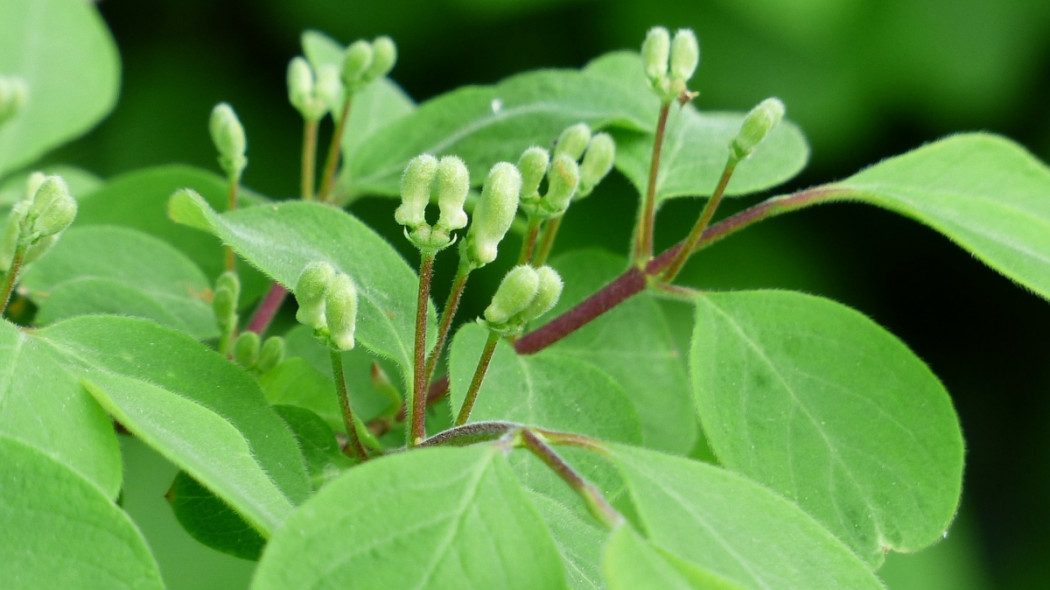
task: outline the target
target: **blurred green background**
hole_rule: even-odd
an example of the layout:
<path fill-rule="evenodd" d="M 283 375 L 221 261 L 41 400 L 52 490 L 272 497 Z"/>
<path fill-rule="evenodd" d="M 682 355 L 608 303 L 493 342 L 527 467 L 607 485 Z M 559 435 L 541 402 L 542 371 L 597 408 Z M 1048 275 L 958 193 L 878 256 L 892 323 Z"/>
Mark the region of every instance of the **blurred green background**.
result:
<path fill-rule="evenodd" d="M 392 76 L 418 102 L 464 84 L 487 84 L 525 69 L 579 66 L 609 50 L 638 47 L 649 26 L 694 27 L 701 41 L 701 67 L 693 82 L 701 110 L 746 110 L 766 96 L 778 95 L 812 142 L 812 164 L 783 191 L 842 178 L 871 163 L 959 130 L 985 130 L 1011 136 L 1045 161 L 1050 159 L 1050 3 L 1045 0 L 616 0 L 409 0 L 381 2 L 326 0 L 103 0 L 98 6 L 118 42 L 124 65 L 124 85 L 117 111 L 92 132 L 48 158 L 80 165 L 108 177 L 141 167 L 177 161 L 215 169 L 205 121 L 212 106 L 223 99 L 234 105 L 248 129 L 250 163 L 244 183 L 275 198 L 296 194 L 300 129 L 297 114 L 287 105 L 284 83 L 286 62 L 299 52 L 298 35 L 305 28 L 316 28 L 344 42 L 389 33 L 398 43 L 401 56 Z M 858 205 L 832 205 L 767 222 L 700 255 L 688 266 L 685 281 L 707 288 L 783 287 L 822 294 L 860 309 L 899 336 L 932 366 L 953 396 L 969 446 L 961 517 L 945 542 L 916 556 L 892 556 L 882 573 L 892 589 L 1050 588 L 1050 468 L 1050 305 L 1012 285 L 933 232 L 888 213 Z M 164 514 L 143 524 L 173 588 L 228 587 L 249 574 L 248 565 L 192 545 Z M 567 217 L 560 247 L 594 245 L 624 254 L 637 199 L 622 179 L 611 182 Z M 671 244 L 686 232 L 700 205 L 679 199 L 661 210 L 657 246 Z M 354 211 L 394 234 L 392 201 L 363 200 Z M 130 512 L 157 500 L 147 481 L 126 492 Z M 165 468 L 149 451 L 132 447 L 128 460 Z M 689 310 L 671 310 L 688 331 Z"/>

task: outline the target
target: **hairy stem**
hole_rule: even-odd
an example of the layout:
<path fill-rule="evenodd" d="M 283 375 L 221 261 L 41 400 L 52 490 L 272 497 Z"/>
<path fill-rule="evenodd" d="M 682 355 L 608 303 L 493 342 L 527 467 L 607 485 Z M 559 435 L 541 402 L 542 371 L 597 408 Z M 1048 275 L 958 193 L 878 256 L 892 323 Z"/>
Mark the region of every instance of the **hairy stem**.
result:
<path fill-rule="evenodd" d="M 521 250 L 517 264 L 520 265 L 528 264 L 532 257 L 535 246 L 539 233 L 542 220 L 537 217 L 530 217 L 528 221 L 528 227 L 523 241 Z"/>
<path fill-rule="evenodd" d="M 435 255 L 428 253 L 423 253 L 421 257 L 415 331 L 413 374 L 414 376 L 410 419 L 411 424 L 408 433 L 407 446 L 411 447 L 421 442 L 425 437 L 425 409 L 426 405 L 425 358 L 425 346 L 428 304 L 433 266 Z"/>
<path fill-rule="evenodd" d="M 329 350 L 334 378 L 349 442 L 348 448 L 352 451 L 354 455 L 362 461 L 368 461 L 368 454 L 361 441 L 356 428 L 354 416 L 350 405 L 340 353 L 334 350 Z"/>
<path fill-rule="evenodd" d="M 337 123 L 327 153 L 320 190 L 318 194 L 318 200 L 325 202 L 329 200 L 333 188 L 336 170 L 341 150 L 342 137 L 344 133 L 349 115 L 352 96 L 348 94 L 344 102 L 341 115 Z"/>
<path fill-rule="evenodd" d="M 435 370 L 439 358 L 443 351 L 451 325 L 470 274 L 470 268 L 461 265 L 455 278 L 450 292 L 442 311 L 437 340 L 427 360 L 424 375 L 424 383 L 429 384 Z"/>
<path fill-rule="evenodd" d="M 538 268 L 546 264 L 550 254 L 554 242 L 562 221 L 563 217 L 556 217 L 548 222 L 544 231 L 543 238 L 535 257 L 532 265 Z"/>
<path fill-rule="evenodd" d="M 490 332 L 462 406 L 455 422 L 456 427 L 466 423 L 472 410 L 489 364 L 499 340 L 499 335 L 495 332 Z"/>
<path fill-rule="evenodd" d="M 656 186 L 667 120 L 670 107 L 670 103 L 665 103 L 661 108 L 655 133 L 647 190 L 642 205 L 641 213 L 638 220 L 635 248 L 635 266 L 642 267 L 651 258 L 653 250 L 653 232 L 655 213 L 655 204 Z"/>
<path fill-rule="evenodd" d="M 418 446 L 445 446 L 460 447 L 500 439 L 508 433 L 521 428 L 520 424 L 496 421 L 490 422 L 480 422 L 453 427 L 429 438 Z"/>
<path fill-rule="evenodd" d="M 738 160 L 730 156 L 725 165 L 722 175 L 716 188 L 712 195 L 706 202 L 696 223 L 663 274 L 661 280 L 665 283 L 672 282 L 693 252 L 704 231 L 708 226 L 724 194 L 725 190 L 737 164 Z"/>
<path fill-rule="evenodd" d="M 300 198 L 307 201 L 314 199 L 314 191 L 318 125 L 318 120 L 305 119 L 304 124 L 303 143 L 301 161 L 301 187 Z"/>
<path fill-rule="evenodd" d="M 624 522 L 624 517 L 612 507 L 597 488 L 589 482 L 570 465 L 547 444 L 541 435 L 528 428 L 523 428 L 521 432 L 521 438 L 525 448 L 534 454 L 549 467 L 575 491 L 579 494 L 587 506 L 592 515 L 608 528 L 613 530 Z"/>
<path fill-rule="evenodd" d="M 288 294 L 288 290 L 278 283 L 274 282 L 261 301 L 252 316 L 246 329 L 261 335 L 266 331 Z"/>
<path fill-rule="evenodd" d="M 22 267 L 27 248 L 23 246 L 17 246 L 13 255 L 11 266 L 5 274 L 2 287 L 0 287 L 0 317 L 2 317 L 7 308 L 13 294 L 17 279 Z"/>

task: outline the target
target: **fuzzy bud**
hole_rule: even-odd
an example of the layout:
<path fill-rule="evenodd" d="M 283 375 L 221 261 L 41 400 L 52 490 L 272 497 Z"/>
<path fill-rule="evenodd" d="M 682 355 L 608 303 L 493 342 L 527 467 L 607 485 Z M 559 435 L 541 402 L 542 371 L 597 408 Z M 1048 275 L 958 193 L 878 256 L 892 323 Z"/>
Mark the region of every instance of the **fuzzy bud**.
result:
<path fill-rule="evenodd" d="M 578 123 L 563 130 L 556 142 L 554 153 L 555 157 L 560 154 L 564 153 L 569 155 L 574 160 L 579 160 L 586 150 L 591 139 L 591 131 L 588 125 L 584 123 Z"/>
<path fill-rule="evenodd" d="M 299 307 L 296 313 L 297 321 L 316 330 L 323 328 L 326 324 L 325 296 L 336 273 L 332 265 L 324 261 L 316 261 L 307 265 L 298 278 L 295 290 L 295 296 Z"/>
<path fill-rule="evenodd" d="M 23 108 L 28 96 L 28 88 L 24 80 L 19 77 L 14 77 L 0 76 L 0 125 L 11 119 Z"/>
<path fill-rule="evenodd" d="M 314 72 L 308 62 L 302 57 L 294 57 L 289 64 L 287 75 L 287 83 L 290 103 L 297 109 L 306 121 L 318 121 L 329 109 L 327 102 L 318 95 L 318 88 L 315 82 Z"/>
<path fill-rule="evenodd" d="M 518 265 L 509 271 L 500 284 L 490 304 L 484 311 L 484 318 L 493 327 L 506 325 L 516 316 L 528 307 L 536 296 L 540 287 L 540 279 L 536 269 L 528 265 Z"/>
<path fill-rule="evenodd" d="M 535 296 L 525 309 L 518 314 L 519 320 L 523 323 L 530 322 L 546 313 L 556 305 L 563 288 L 563 282 L 559 274 L 552 268 L 547 265 L 536 269 L 538 280 L 538 288 Z"/>
<path fill-rule="evenodd" d="M 64 180 L 58 176 L 47 176 L 37 187 L 31 199 L 31 203 L 25 215 L 28 226 L 28 235 L 24 238 L 35 241 L 40 238 L 57 234 L 63 231 L 71 225 L 77 213 L 77 204 Z"/>
<path fill-rule="evenodd" d="M 671 44 L 669 60 L 671 79 L 683 82 L 690 80 L 695 72 L 699 63 L 700 52 L 696 34 L 690 29 L 679 29 L 675 34 Z"/>
<path fill-rule="evenodd" d="M 733 158 L 738 161 L 750 156 L 755 148 L 782 119 L 785 111 L 783 103 L 778 98 L 767 98 L 749 112 L 742 123 L 740 131 L 731 144 L 731 153 Z"/>
<path fill-rule="evenodd" d="M 548 173 L 548 191 L 544 198 L 548 213 L 555 216 L 560 215 L 567 209 L 574 195 L 580 180 L 580 170 L 575 160 L 569 154 L 563 153 L 555 157 Z"/>
<path fill-rule="evenodd" d="M 580 175 L 580 184 L 577 199 L 588 196 L 594 188 L 610 171 L 614 163 L 616 151 L 616 146 L 612 137 L 606 133 L 598 133 L 593 136 L 581 163 L 579 167 Z"/>
<path fill-rule="evenodd" d="M 235 362 L 245 368 L 251 368 L 256 364 L 260 349 L 260 337 L 258 333 L 250 331 L 245 331 L 240 334 L 235 341 L 233 357 Z"/>
<path fill-rule="evenodd" d="M 474 212 L 474 219 L 468 231 L 463 247 L 463 258 L 470 267 L 477 268 L 489 263 L 496 259 L 499 244 L 513 223 L 516 214 L 522 183 L 522 176 L 517 167 L 507 162 L 501 162 L 494 165 L 490 171 Z"/>
<path fill-rule="evenodd" d="M 231 177 L 239 178 L 247 164 L 246 151 L 246 138 L 244 128 L 230 105 L 226 103 L 220 103 L 213 108 L 209 123 L 209 128 L 212 140 L 219 154 L 218 160 L 223 170 Z"/>
<path fill-rule="evenodd" d="M 260 373 L 264 373 L 274 368 L 284 360 L 286 352 L 286 347 L 285 340 L 279 336 L 271 336 L 262 343 L 255 366 Z"/>
<path fill-rule="evenodd" d="M 236 325 L 238 317 L 236 313 L 237 299 L 234 293 L 228 288 L 217 287 L 213 293 L 212 303 L 217 323 L 223 333 L 227 333 Z"/>
<path fill-rule="evenodd" d="M 649 30 L 643 43 L 641 52 L 646 76 L 655 87 L 668 75 L 668 63 L 670 52 L 670 36 L 668 30 L 663 27 L 654 27 Z"/>
<path fill-rule="evenodd" d="M 443 156 L 439 162 L 436 175 L 436 191 L 440 214 L 437 225 L 446 231 L 460 229 L 466 226 L 468 222 L 468 217 L 464 210 L 464 205 L 469 189 L 470 184 L 469 171 L 463 160 L 455 156 Z"/>
<path fill-rule="evenodd" d="M 341 116 L 341 106 L 343 102 L 344 91 L 341 76 L 341 72 L 338 66 L 329 63 L 321 65 L 316 72 L 316 84 L 315 91 L 317 99 L 321 101 L 325 106 L 327 111 L 331 111 L 334 117 Z"/>
<path fill-rule="evenodd" d="M 401 180 L 401 204 L 395 212 L 395 220 L 407 228 L 413 229 L 426 223 L 425 218 L 425 209 L 430 200 L 431 186 L 437 173 L 438 161 L 435 157 L 429 154 L 423 154 L 412 159 L 407 165 Z"/>
<path fill-rule="evenodd" d="M 517 166 L 522 179 L 521 198 L 527 198 L 537 196 L 540 185 L 547 171 L 550 161 L 550 154 L 546 149 L 534 146 L 525 150 L 519 159 Z"/>
<path fill-rule="evenodd" d="M 365 83 L 387 75 L 393 68 L 397 59 L 397 49 L 395 44 L 391 38 L 387 36 L 380 36 L 373 40 L 371 46 L 373 57 L 370 65 L 364 74 L 363 79 Z"/>
<path fill-rule="evenodd" d="M 368 42 L 361 39 L 351 44 L 345 52 L 342 70 L 342 81 L 347 90 L 352 92 L 358 90 L 367 82 L 364 78 L 373 62 L 374 57 L 373 46 Z"/>
<path fill-rule="evenodd" d="M 357 289 L 352 279 L 346 274 L 340 273 L 331 280 L 325 299 L 326 315 L 326 324 L 328 329 L 330 346 L 336 350 L 345 351 L 354 348 L 357 308 Z"/>

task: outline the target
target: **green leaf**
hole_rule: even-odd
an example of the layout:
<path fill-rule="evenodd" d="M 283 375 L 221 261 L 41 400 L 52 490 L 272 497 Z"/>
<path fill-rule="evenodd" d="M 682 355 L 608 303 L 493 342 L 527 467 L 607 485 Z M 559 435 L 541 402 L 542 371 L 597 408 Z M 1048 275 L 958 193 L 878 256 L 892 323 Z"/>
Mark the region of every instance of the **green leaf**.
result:
<path fill-rule="evenodd" d="M 972 133 L 950 137 L 875 165 L 841 182 L 827 186 L 832 200 L 856 200 L 876 205 L 912 218 L 937 230 L 999 272 L 1050 300 L 1050 169 L 1013 141 L 987 134 Z"/>
<path fill-rule="evenodd" d="M 0 435 L 0 532 L 0 585 L 7 590 L 33 590 L 44 588 L 110 589 L 115 588 L 164 589 L 156 562 L 136 525 L 95 486 L 70 469 L 37 450 L 13 439 Z"/>
<path fill-rule="evenodd" d="M 258 560 L 265 542 L 264 538 L 222 500 L 183 471 L 179 471 L 166 495 L 173 512 L 183 529 L 199 542 L 213 549 L 247 560 Z"/>
<path fill-rule="evenodd" d="M 0 175 L 29 163 L 51 149 L 82 134 L 108 113 L 115 105 L 120 83 L 120 64 L 115 43 L 94 6 L 79 0 L 5 0 L 0 7 L 0 75 L 19 76 L 29 88 L 26 103 L 15 117 L 0 126 Z"/>
<path fill-rule="evenodd" d="M 947 392 L 926 366 L 901 342 L 857 311 L 828 300 L 792 292 L 758 291 L 700 295 L 691 361 L 697 405 L 713 451 L 725 466 L 754 478 L 799 503 L 866 560 L 877 566 L 887 550 L 915 551 L 940 539 L 954 516 L 960 498 L 964 448 L 959 423 Z"/>
<path fill-rule="evenodd" d="M 359 342 L 374 353 L 393 359 L 408 373 L 411 369 L 415 329 L 415 304 L 418 286 L 418 277 L 393 247 L 361 221 L 342 210 L 318 203 L 294 202 L 247 208 L 219 215 L 207 203 L 180 192 L 171 198 L 170 215 L 175 220 L 213 233 L 229 244 L 242 256 L 284 286 L 294 288 L 303 269 L 311 262 L 322 260 L 330 262 L 336 269 L 349 275 L 358 285 L 359 301 L 356 338 Z M 437 322 L 432 304 L 428 308 L 430 328 Z"/>
<path fill-rule="evenodd" d="M 245 373 L 218 354 L 185 335 L 145 320 L 110 316 L 81 316 L 35 332 L 40 341 L 51 347 L 70 371 L 78 373 L 96 399 L 125 427 L 229 503 L 265 536 L 291 512 L 292 506 L 309 496 L 310 486 L 300 452 L 288 428 L 268 406 L 255 382 Z"/>
<path fill-rule="evenodd" d="M 592 366 L 574 359 L 547 352 L 531 356 L 518 355 L 510 344 L 500 340 L 492 357 L 469 421 L 504 420 L 556 430 L 574 432 L 609 440 L 641 442 L 641 429 L 637 414 L 623 389 L 610 377 Z M 454 412 L 458 412 L 466 395 L 489 332 L 477 324 L 469 324 L 461 328 L 454 338 L 450 354 L 451 399 Z"/>
<path fill-rule="evenodd" d="M 423 449 L 376 459 L 352 469 L 328 485 L 295 512 L 271 540 L 259 564 L 252 588 L 256 590 L 275 588 L 351 588 L 506 589 L 567 588 L 561 561 L 546 528 L 511 471 L 501 450 L 485 447 Z"/>
<path fill-rule="evenodd" d="M 603 552 L 603 566 L 609 590 L 629 590 L 648 587 L 672 590 L 742 590 L 741 586 L 725 580 L 692 564 L 676 558 L 670 554 L 665 554 L 642 537 L 628 525 L 622 525 L 610 535 Z"/>
<path fill-rule="evenodd" d="M 291 429 L 302 452 L 310 478 L 313 491 L 318 490 L 355 463 L 341 451 L 333 430 L 316 414 L 304 408 L 286 405 L 278 405 L 273 408 Z"/>
<path fill-rule="evenodd" d="M 33 447 L 73 470 L 96 486 L 109 498 L 116 498 L 121 486 L 122 468 L 117 438 L 112 424 L 107 415 L 83 388 L 78 379 L 59 366 L 50 350 L 42 349 L 33 339 L 6 321 L 0 321 L 0 436 L 18 440 Z"/>
<path fill-rule="evenodd" d="M 645 447 L 681 454 L 687 453 L 695 444 L 699 434 L 691 399 L 691 390 L 685 364 L 685 356 L 674 340 L 667 319 L 658 302 L 650 293 L 643 292 L 629 299 L 550 348 L 551 352 L 590 364 L 612 377 L 626 392 L 641 421 Z M 573 252 L 555 259 L 552 264 L 567 280 L 558 306 L 549 314 L 551 318 L 577 304 L 620 274 L 629 265 L 625 259 L 600 251 L 593 250 Z"/>
<path fill-rule="evenodd" d="M 564 563 L 569 587 L 575 590 L 600 589 L 605 588 L 601 572 L 601 549 L 608 532 L 604 529 L 592 518 L 588 519 L 547 495 L 528 490 L 529 499 L 543 517 Z"/>
<path fill-rule="evenodd" d="M 480 185 L 493 164 L 500 161 L 516 162 L 522 151 L 532 145 L 550 145 L 565 127 L 582 121 L 595 128 L 612 126 L 638 130 L 651 129 L 658 113 L 632 92 L 624 92 L 616 82 L 570 70 L 540 70 L 514 76 L 492 86 L 475 86 L 460 88 L 421 104 L 418 109 L 386 126 L 370 138 L 349 163 L 343 181 L 352 194 L 398 195 L 400 178 L 407 162 L 421 153 L 458 155 L 469 165 L 473 185 Z"/>
<path fill-rule="evenodd" d="M 211 305 L 206 300 L 210 291 L 210 283 L 201 271 L 187 258 L 165 242 L 138 231 L 121 227 L 93 226 L 69 229 L 43 259 L 33 264 L 25 274 L 20 284 L 29 291 L 28 297 L 39 306 L 37 323 L 46 324 L 73 316 L 94 313 L 116 313 L 148 318 L 201 339 L 219 336 Z"/>
<path fill-rule="evenodd" d="M 747 588 L 789 590 L 841 589 L 877 589 L 883 587 L 864 563 L 811 517 L 792 503 L 750 480 L 711 465 L 637 448 L 615 445 L 610 448 L 625 477 L 645 535 L 655 547 L 725 580 Z"/>
<path fill-rule="evenodd" d="M 746 113 L 733 113 L 698 111 L 694 102 L 683 108 L 673 105 L 669 114 L 657 181 L 656 195 L 658 200 L 684 196 L 707 196 L 712 194 L 721 176 L 729 154 L 729 144 L 739 131 Z M 613 134 L 617 144 L 616 166 L 632 183 L 641 195 L 647 191 L 654 138 L 653 127 L 660 102 L 649 88 L 640 59 L 636 53 L 617 52 L 598 59 L 588 65 L 584 73 L 620 85 L 624 92 L 644 92 L 652 114 L 653 123 L 647 125 L 643 133 L 636 130 L 617 130 Z M 750 194 L 781 184 L 798 174 L 808 161 L 809 149 L 801 130 L 793 123 L 784 121 L 757 147 L 753 155 L 738 165 L 726 191 L 727 196 Z"/>
<path fill-rule="evenodd" d="M 225 209 L 228 197 L 228 186 L 224 179 L 213 173 L 189 167 L 172 165 L 135 171 L 115 178 L 80 202 L 75 227 L 87 225 L 115 225 L 139 230 L 168 243 L 187 256 L 208 277 L 214 279 L 224 271 L 224 254 L 220 243 L 213 237 L 174 223 L 167 216 L 167 204 L 172 192 L 189 186 L 199 193 L 215 208 Z M 242 284 L 242 302 L 250 301 L 264 292 L 269 287 L 269 281 L 253 269 L 241 264 L 238 270 Z M 238 192 L 242 201 L 257 202 L 263 198 L 242 189 Z"/>

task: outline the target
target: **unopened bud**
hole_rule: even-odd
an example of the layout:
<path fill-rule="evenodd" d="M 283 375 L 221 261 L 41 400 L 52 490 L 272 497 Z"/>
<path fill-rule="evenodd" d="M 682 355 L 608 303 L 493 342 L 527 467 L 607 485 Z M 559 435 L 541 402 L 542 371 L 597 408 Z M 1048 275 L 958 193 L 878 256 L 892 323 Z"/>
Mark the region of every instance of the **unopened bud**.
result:
<path fill-rule="evenodd" d="M 341 73 L 339 67 L 333 64 L 328 63 L 320 66 L 316 72 L 316 97 L 325 105 L 327 110 L 333 113 L 333 117 L 341 116 L 341 106 L 343 102 L 343 84 L 341 78 Z"/>
<path fill-rule="evenodd" d="M 580 185 L 576 199 L 588 196 L 599 182 L 610 172 L 615 160 L 616 146 L 612 137 L 606 133 L 598 133 L 593 136 L 581 163 L 579 167 L 580 175 Z"/>
<path fill-rule="evenodd" d="M 14 77 L 0 76 L 0 124 L 2 124 L 16 115 L 23 108 L 28 96 L 28 88 L 24 80 L 19 77 Z"/>
<path fill-rule="evenodd" d="M 245 368 L 251 368 L 256 364 L 260 349 L 260 337 L 258 333 L 250 331 L 245 331 L 238 336 L 234 345 L 234 352 L 233 357 L 235 362 Z"/>
<path fill-rule="evenodd" d="M 397 49 L 395 44 L 391 38 L 387 36 L 380 36 L 375 39 L 371 45 L 373 56 L 371 63 L 363 77 L 365 83 L 387 75 L 393 68 L 397 59 Z"/>
<path fill-rule="evenodd" d="M 425 209 L 430 200 L 430 192 L 438 167 L 438 160 L 430 154 L 423 154 L 412 159 L 407 165 L 401 180 L 401 204 L 395 212 L 395 220 L 407 228 L 413 229 L 425 223 Z"/>
<path fill-rule="evenodd" d="M 485 319 L 490 325 L 498 326 L 506 324 L 515 316 L 525 310 L 536 296 L 540 286 L 539 276 L 536 269 L 528 265 L 519 265 L 511 269 L 504 278 L 498 288 L 490 304 L 484 312 Z"/>
<path fill-rule="evenodd" d="M 546 149 L 534 146 L 525 150 L 519 159 L 517 166 L 520 172 L 522 182 L 521 189 L 521 198 L 527 198 L 537 196 L 540 185 L 547 172 L 550 161 L 550 154 Z"/>
<path fill-rule="evenodd" d="M 439 162 L 436 175 L 436 191 L 440 214 L 437 224 L 446 231 L 460 229 L 466 226 L 468 222 L 468 217 L 464 210 L 464 205 L 470 187 L 469 171 L 463 160 L 455 156 L 443 156 Z"/>
<path fill-rule="evenodd" d="M 285 356 L 286 346 L 284 338 L 277 336 L 271 336 L 263 342 L 255 364 L 256 368 L 260 373 L 264 373 L 275 367 L 283 361 Z"/>
<path fill-rule="evenodd" d="M 336 350 L 345 351 L 355 347 L 355 333 L 357 309 L 357 287 L 348 275 L 340 273 L 333 278 L 330 284 L 325 299 L 326 313 L 326 324 L 329 332 L 330 346 Z"/>
<path fill-rule="evenodd" d="M 684 82 L 689 80 L 695 72 L 699 62 L 700 52 L 698 43 L 695 33 L 690 29 L 678 29 L 671 44 L 669 61 L 671 78 Z"/>
<path fill-rule="evenodd" d="M 26 199 L 32 199 L 34 195 L 47 178 L 47 177 L 43 172 L 35 171 L 28 176 L 26 182 Z"/>
<path fill-rule="evenodd" d="M 301 111 L 308 108 L 308 103 L 314 98 L 315 86 L 313 71 L 305 58 L 298 56 L 290 60 L 287 72 L 287 84 L 290 103 L 297 109 Z"/>
<path fill-rule="evenodd" d="M 649 30 L 643 43 L 641 52 L 646 76 L 654 86 L 667 76 L 670 51 L 670 35 L 666 28 L 657 26 Z"/>
<path fill-rule="evenodd" d="M 542 266 L 536 270 L 538 281 L 538 288 L 535 296 L 525 309 L 518 314 L 522 323 L 530 322 L 546 313 L 556 305 L 563 288 L 563 282 L 559 274 L 552 268 L 548 266 Z"/>
<path fill-rule="evenodd" d="M 485 265 L 496 259 L 499 245 L 513 223 L 517 209 L 522 185 L 522 176 L 517 167 L 507 162 L 501 162 L 494 165 L 490 171 L 484 185 L 474 213 L 474 219 L 468 231 L 463 248 L 464 259 L 470 267 L 477 268 Z"/>
<path fill-rule="evenodd" d="M 326 324 L 325 296 L 330 284 L 336 273 L 332 265 L 324 261 L 315 261 L 306 266 L 297 280 L 295 291 L 295 296 L 299 307 L 296 313 L 297 321 L 316 330 L 323 328 Z"/>
<path fill-rule="evenodd" d="M 26 213 L 26 218 L 29 224 L 29 234 L 27 238 L 33 240 L 60 233 L 70 226 L 76 216 L 77 204 L 64 180 L 58 176 L 47 176 L 37 188 L 32 198 L 31 203 Z"/>
<path fill-rule="evenodd" d="M 244 128 L 230 105 L 226 103 L 220 103 L 213 108 L 209 123 L 209 128 L 212 140 L 219 154 L 219 164 L 229 177 L 239 177 L 247 165 L 246 150 L 246 138 Z"/>
<path fill-rule="evenodd" d="M 733 158 L 738 161 L 750 156 L 755 148 L 782 119 L 785 111 L 783 103 L 778 98 L 767 98 L 749 112 L 742 123 L 740 131 L 731 144 L 731 153 Z"/>
<path fill-rule="evenodd" d="M 548 173 L 548 191 L 544 198 L 548 213 L 556 216 L 562 214 L 568 207 L 579 184 L 580 178 L 580 170 L 575 160 L 570 155 L 563 153 L 555 157 Z"/>
<path fill-rule="evenodd" d="M 345 52 L 342 70 L 342 80 L 347 90 L 352 92 L 360 88 L 365 83 L 364 76 L 371 66 L 373 61 L 373 47 L 368 41 L 358 40 L 351 44 Z"/>
<path fill-rule="evenodd" d="M 591 138 L 591 131 L 588 125 L 584 123 L 578 123 L 563 130 L 556 142 L 554 153 L 555 157 L 560 154 L 564 153 L 569 155 L 574 160 L 579 160 L 587 148 Z"/>
<path fill-rule="evenodd" d="M 228 333 L 236 324 L 238 318 L 236 312 L 237 302 L 237 298 L 234 292 L 227 287 L 221 286 L 217 286 L 214 291 L 212 301 L 213 308 L 217 323 L 223 333 Z"/>

